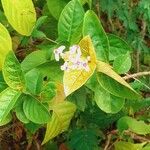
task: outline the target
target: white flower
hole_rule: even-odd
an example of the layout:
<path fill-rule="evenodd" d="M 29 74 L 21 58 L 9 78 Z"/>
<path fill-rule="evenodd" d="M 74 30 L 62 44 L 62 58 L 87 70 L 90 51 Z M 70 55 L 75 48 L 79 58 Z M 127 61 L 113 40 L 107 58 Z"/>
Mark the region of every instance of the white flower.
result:
<path fill-rule="evenodd" d="M 68 62 L 66 62 L 61 66 L 61 70 L 66 71 L 70 70 L 69 69 L 69 66 Z"/>
<path fill-rule="evenodd" d="M 77 45 L 72 45 L 74 46 L 70 47 L 69 52 L 70 56 L 69 54 L 69 62 L 70 60 L 73 64 L 74 63 L 78 62 L 82 54 L 81 51 L 80 47 Z"/>
<path fill-rule="evenodd" d="M 65 46 L 61 46 L 58 48 L 54 50 L 55 57 L 56 61 L 59 61 L 60 57 L 65 61 L 63 65 L 61 66 L 61 70 L 65 71 L 76 70 L 82 70 L 89 71 L 90 69 L 89 64 L 88 64 L 90 60 L 90 56 L 87 56 L 87 58 L 83 57 L 82 56 L 81 50 L 79 45 L 74 45 L 70 47 L 69 50 L 69 51 L 63 53 L 63 51 L 65 48 Z"/>
<path fill-rule="evenodd" d="M 75 54 L 78 47 L 78 45 L 74 45 L 69 48 L 69 53 L 71 54 Z"/>
<path fill-rule="evenodd" d="M 63 55 L 63 51 L 64 51 L 66 47 L 64 46 L 60 46 L 60 47 L 54 50 L 55 57 L 56 61 L 59 61 L 61 55 L 62 56 Z"/>

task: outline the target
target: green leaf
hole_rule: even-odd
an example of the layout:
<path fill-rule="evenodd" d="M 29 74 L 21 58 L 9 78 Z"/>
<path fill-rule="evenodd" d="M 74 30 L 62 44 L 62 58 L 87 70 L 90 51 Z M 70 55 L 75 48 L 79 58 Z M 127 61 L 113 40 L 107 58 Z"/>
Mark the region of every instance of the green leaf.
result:
<path fill-rule="evenodd" d="M 68 99 L 70 99 L 70 101 L 76 104 L 77 108 L 78 109 L 82 111 L 84 111 L 87 105 L 86 103 L 87 95 L 86 89 L 83 87 L 80 88 L 80 89 L 76 91 L 72 94 L 71 95 Z"/>
<path fill-rule="evenodd" d="M 40 94 L 40 99 L 41 97 L 42 102 L 48 102 L 53 99 L 56 95 L 56 90 L 57 92 L 56 85 L 55 86 L 54 82 L 51 82 L 51 81 L 47 83 L 43 86 L 43 87 Z"/>
<path fill-rule="evenodd" d="M 141 150 L 149 150 L 150 148 L 150 144 L 148 144 Z"/>
<path fill-rule="evenodd" d="M 43 76 L 48 78 L 48 80 L 52 81 L 61 82 L 62 84 L 63 76 L 63 72 L 60 68 L 60 66 L 61 64 L 55 61 L 50 61 L 52 62 L 45 63 L 37 67 L 37 69 L 41 72 Z"/>
<path fill-rule="evenodd" d="M 59 134 L 67 130 L 69 126 L 71 120 L 75 112 L 76 108 L 76 107 L 73 103 L 66 101 L 56 104 L 55 103 L 52 109 L 53 111 L 52 120 L 47 124 L 47 128 L 46 132 L 45 137 L 42 144 L 44 144 L 50 140 L 51 139 L 55 137 Z"/>
<path fill-rule="evenodd" d="M 125 130 L 129 130 L 137 134 L 146 135 L 144 134 L 149 134 L 150 132 L 150 125 L 147 124 L 143 121 L 137 121 L 136 119 L 126 116 L 121 118 L 120 118 L 117 124 L 117 127 L 120 132 L 124 131 Z"/>
<path fill-rule="evenodd" d="M 25 123 L 25 124 L 30 122 L 28 118 L 26 116 L 23 110 L 23 104 L 25 95 L 21 95 L 19 98 L 15 107 L 15 112 L 17 117 L 21 122 Z"/>
<path fill-rule="evenodd" d="M 36 67 L 40 66 L 42 64 L 46 63 L 50 57 L 49 55 L 48 57 L 48 52 L 46 51 L 38 50 L 34 52 L 33 52 L 26 57 L 21 64 L 21 69 L 22 67 L 23 72 L 25 72 L 25 73 L 35 68 Z"/>
<path fill-rule="evenodd" d="M 25 88 L 25 81 L 23 73 L 21 69 L 21 68 L 20 64 L 15 55 L 13 52 L 9 52 L 8 55 L 7 55 L 2 69 L 4 78 L 9 87 L 11 87 L 13 89 L 20 90 L 24 90 Z"/>
<path fill-rule="evenodd" d="M 140 111 L 140 110 L 148 108 L 150 105 L 150 97 L 148 98 L 136 100 L 131 101 L 129 100 L 126 102 L 127 106 L 133 107 L 132 108 L 134 113 Z"/>
<path fill-rule="evenodd" d="M 38 69 L 34 68 L 36 69 L 33 69 L 25 74 L 26 86 L 28 91 L 34 95 L 38 95 L 41 91 L 43 82 L 43 78 L 42 73 L 40 73 Z"/>
<path fill-rule="evenodd" d="M 0 126 L 3 126 L 11 122 L 12 118 L 12 116 L 10 112 L 0 123 Z"/>
<path fill-rule="evenodd" d="M 34 29 L 38 29 L 43 25 L 46 20 L 47 20 L 48 16 L 41 16 L 41 18 L 40 16 L 36 22 L 35 27 L 34 25 Z"/>
<path fill-rule="evenodd" d="M 28 133 L 31 133 L 33 135 L 36 133 L 39 128 L 41 128 L 41 125 L 40 124 L 36 124 L 32 122 L 28 122 L 30 123 L 24 125 L 25 127 L 28 131 Z"/>
<path fill-rule="evenodd" d="M 86 86 L 94 92 L 94 100 L 95 100 L 97 104 L 100 109 L 107 113 L 116 113 L 120 111 L 124 105 L 125 101 L 123 98 L 117 97 L 113 95 L 103 88 L 98 82 L 96 76 L 96 74 L 94 74 L 87 83 Z"/>
<path fill-rule="evenodd" d="M 87 3 L 88 4 L 90 9 L 91 9 L 92 5 L 92 0 L 80 0 L 82 4 L 83 5 Z"/>
<path fill-rule="evenodd" d="M 4 62 L 5 58 L 8 53 L 8 52 L 12 50 L 12 43 L 11 38 L 8 31 L 7 30 L 0 22 L 0 71 L 2 68 L 2 66 Z"/>
<path fill-rule="evenodd" d="M 123 98 L 117 97 L 111 94 L 107 91 L 104 89 L 99 85 L 95 91 L 95 95 L 94 98 L 97 104 L 100 109 L 107 113 L 116 113 L 120 111 L 123 107 L 125 103 L 125 100 Z"/>
<path fill-rule="evenodd" d="M 21 94 L 19 91 L 14 90 L 10 88 L 7 88 L 7 89 L 0 93 L 0 122 L 7 117 L 7 116 L 11 110 L 14 106 L 16 102 Z"/>
<path fill-rule="evenodd" d="M 103 28 L 99 19 L 95 13 L 93 11 L 89 10 L 90 11 L 87 11 L 84 18 L 83 29 L 83 34 L 84 36 L 89 35 L 91 38 L 94 45 L 97 57 L 97 59 L 102 61 L 107 62 L 109 61 L 109 42 L 106 34 Z"/>
<path fill-rule="evenodd" d="M 143 150 L 143 146 L 147 143 L 143 142 L 145 143 L 134 144 L 129 142 L 128 142 L 121 141 L 117 142 L 113 145 L 115 145 L 115 150 Z"/>
<path fill-rule="evenodd" d="M 83 122 L 89 126 L 90 125 L 95 125 L 99 127 L 100 129 L 105 130 L 109 128 L 119 119 L 123 116 L 124 116 L 124 114 L 121 110 L 119 113 L 113 114 L 108 114 L 99 109 L 99 107 L 97 105 L 93 106 L 93 104 L 88 103 L 88 107 L 86 108 L 84 112 L 81 112 L 81 118 L 85 121 Z"/>
<path fill-rule="evenodd" d="M 32 33 L 32 37 L 34 38 L 41 39 L 46 38 L 46 34 L 43 32 L 35 29 Z"/>
<path fill-rule="evenodd" d="M 0 70 L 0 92 L 1 92 L 8 87 L 6 83 L 3 78 L 2 72 Z"/>
<path fill-rule="evenodd" d="M 48 8 L 53 17 L 54 17 L 58 20 L 63 9 L 70 0 L 47 0 L 47 2 Z"/>
<path fill-rule="evenodd" d="M 48 110 L 40 101 L 35 98 L 31 96 L 27 95 L 25 98 L 23 105 L 23 109 L 26 116 L 29 120 L 37 124 L 44 124 L 50 121 L 51 117 L 51 116 Z"/>
<path fill-rule="evenodd" d="M 4 11 L 5 14 L 8 20 L 8 21 L 16 31 L 23 35 L 29 36 L 31 33 L 36 21 L 36 14 L 32 0 L 22 0 L 24 1 L 18 0 L 13 1 L 11 0 L 2 0 L 2 4 Z"/>
<path fill-rule="evenodd" d="M 126 53 L 131 51 L 132 50 L 131 47 L 127 44 L 128 43 L 124 41 L 124 40 L 117 36 L 112 34 L 107 34 L 109 41 L 110 47 L 110 51 L 109 60 L 113 60 L 117 58 L 117 57 L 121 55 L 125 55 Z"/>
<path fill-rule="evenodd" d="M 103 88 L 108 91 L 112 94 L 118 97 L 126 98 L 131 99 L 137 99 L 141 96 L 133 89 L 132 89 L 130 85 L 121 77 L 114 71 L 113 71 L 111 66 L 103 62 L 99 61 L 97 63 L 97 71 L 98 71 L 97 75 L 98 81 Z"/>
<path fill-rule="evenodd" d="M 131 58 L 129 53 L 126 53 L 128 54 L 118 56 L 114 61 L 113 64 L 113 69 L 119 74 L 123 74 L 129 71 L 131 67 L 132 63 L 131 65 Z"/>
<path fill-rule="evenodd" d="M 70 140 L 69 145 L 71 148 L 71 149 L 78 150 L 93 150 L 97 148 L 98 142 L 96 132 L 93 130 L 89 129 L 85 130 L 77 129 L 75 130 L 73 130 L 70 136 Z"/>
<path fill-rule="evenodd" d="M 82 6 L 78 0 L 72 0 L 67 4 L 63 10 L 59 19 L 58 26 L 58 36 L 59 40 L 63 41 L 67 41 L 71 44 L 75 44 L 76 43 L 80 40 L 82 33 L 82 26 L 81 26 L 83 22 L 84 15 L 84 11 L 82 7 Z"/>

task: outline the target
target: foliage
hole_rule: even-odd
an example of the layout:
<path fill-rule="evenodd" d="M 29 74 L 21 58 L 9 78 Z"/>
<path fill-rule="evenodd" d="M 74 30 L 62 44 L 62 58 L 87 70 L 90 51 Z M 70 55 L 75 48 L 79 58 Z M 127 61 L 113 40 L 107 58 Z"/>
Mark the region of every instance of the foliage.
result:
<path fill-rule="evenodd" d="M 26 139 L 28 146 L 41 144 L 40 146 L 46 148 L 57 147 L 56 143 L 61 147 L 62 145 L 72 150 L 95 150 L 101 148 L 107 149 L 110 143 L 118 150 L 127 149 L 139 149 L 143 150 L 149 148 L 147 136 L 150 132 L 149 117 L 150 115 L 149 111 L 150 102 L 148 97 L 150 88 L 149 89 L 150 82 L 149 77 L 142 77 L 136 80 L 136 76 L 131 79 L 125 80 L 124 76 L 128 78 L 128 74 L 135 72 L 144 71 L 149 68 L 149 64 L 150 52 L 149 54 L 150 12 L 149 5 L 146 0 L 137 1 L 127 0 L 99 0 L 101 1 L 91 0 L 26 0 L 22 1 L 2 0 L 0 4 L 0 105 L 0 126 L 8 125 L 18 122 L 23 124 L 23 129 L 26 134 Z M 142 138 L 137 141 L 129 135 L 134 134 Z M 120 140 L 114 144 L 113 139 Z M 106 138 L 111 135 L 111 139 Z M 145 55 L 140 57 L 143 53 Z M 42 136 L 38 139 L 41 134 Z"/>

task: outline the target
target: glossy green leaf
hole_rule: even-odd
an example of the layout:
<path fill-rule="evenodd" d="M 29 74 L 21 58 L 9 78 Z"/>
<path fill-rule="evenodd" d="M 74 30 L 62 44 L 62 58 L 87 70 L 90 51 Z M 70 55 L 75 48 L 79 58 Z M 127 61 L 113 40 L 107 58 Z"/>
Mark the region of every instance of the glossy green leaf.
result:
<path fill-rule="evenodd" d="M 124 41 L 124 40 L 117 36 L 112 34 L 107 34 L 109 41 L 110 47 L 110 51 L 109 60 L 113 60 L 119 56 L 121 55 L 125 55 L 127 52 L 131 51 L 131 47 L 127 44 L 128 43 Z"/>
<path fill-rule="evenodd" d="M 1 92 L 8 87 L 6 83 L 3 78 L 2 72 L 0 70 L 0 92 Z"/>
<path fill-rule="evenodd" d="M 25 124 L 30 122 L 30 121 L 26 116 L 23 110 L 23 107 L 17 107 L 15 111 L 16 113 L 17 118 L 22 122 L 25 123 Z"/>
<path fill-rule="evenodd" d="M 98 81 L 104 89 L 108 91 L 112 94 L 118 97 L 126 98 L 131 99 L 138 99 L 140 97 L 137 92 L 133 89 L 131 87 L 125 80 L 114 71 L 113 71 L 111 66 L 103 62 L 99 61 L 97 63 L 97 71 L 98 71 L 97 75 Z"/>
<path fill-rule="evenodd" d="M 96 76 L 96 72 L 90 79 L 87 83 L 86 86 L 94 92 L 94 100 L 95 100 L 97 104 L 100 109 L 107 113 L 116 113 L 120 111 L 124 105 L 125 101 L 123 98 L 117 97 L 113 95 L 103 88 L 98 82 Z"/>
<path fill-rule="evenodd" d="M 65 7 L 63 10 L 59 19 L 58 26 L 58 36 L 59 40 L 63 41 L 67 41 L 72 44 L 73 44 L 77 43 L 80 39 L 82 34 L 82 26 L 84 15 L 84 11 L 82 7 L 82 6 L 78 0 L 71 0 Z"/>
<path fill-rule="evenodd" d="M 150 125 L 146 124 L 144 121 L 137 121 L 136 119 L 126 116 L 121 118 L 120 118 L 117 124 L 117 127 L 119 130 L 121 132 L 125 130 L 129 130 L 137 134 L 146 135 L 144 134 L 149 134 L 150 132 Z"/>
<path fill-rule="evenodd" d="M 40 124 L 44 124 L 50 121 L 51 117 L 51 116 L 48 110 L 40 101 L 33 97 L 28 95 L 27 97 L 26 95 L 23 105 L 23 109 L 26 116 L 29 120 L 35 123 Z"/>
<path fill-rule="evenodd" d="M 143 142 L 145 143 L 134 144 L 129 142 L 128 142 L 121 141 L 117 142 L 113 145 L 115 145 L 115 150 L 143 150 L 143 146 L 147 143 Z"/>
<path fill-rule="evenodd" d="M 44 144 L 50 140 L 51 139 L 55 137 L 59 134 L 67 130 L 69 126 L 71 120 L 75 112 L 76 108 L 76 107 L 73 103 L 66 101 L 59 103 L 54 105 L 52 109 L 53 111 L 52 120 L 47 124 L 47 128 L 45 136 L 43 143 Z"/>
<path fill-rule="evenodd" d="M 7 116 L 11 110 L 14 106 L 16 102 L 21 94 L 19 91 L 14 90 L 10 88 L 7 88 L 7 89 L 0 93 L 0 121 L 1 121 L 7 117 Z"/>
<path fill-rule="evenodd" d="M 8 20 L 8 21 L 16 31 L 23 35 L 29 36 L 31 33 L 36 21 L 36 14 L 32 0 L 2 0 L 2 4 L 4 11 L 5 14 Z"/>
<path fill-rule="evenodd" d="M 30 121 L 26 116 L 23 110 L 23 104 L 25 95 L 22 94 L 19 98 L 16 104 L 15 108 L 15 112 L 17 117 L 21 122 L 25 123 L 25 124 L 30 122 Z"/>
<path fill-rule="evenodd" d="M 4 78 L 9 87 L 11 87 L 13 89 L 20 90 L 24 90 L 25 88 L 25 82 L 23 72 L 22 72 L 20 64 L 15 55 L 13 52 L 9 52 L 7 56 L 6 57 L 3 67 L 3 70 L 2 68 Z"/>
<path fill-rule="evenodd" d="M 125 103 L 125 100 L 123 98 L 117 97 L 111 94 L 107 91 L 104 89 L 99 85 L 95 91 L 95 95 L 94 98 L 97 104 L 100 109 L 107 113 L 116 113 L 120 111 L 123 107 Z"/>
<path fill-rule="evenodd" d="M 52 62 L 45 63 L 37 67 L 37 69 L 41 72 L 44 77 L 48 77 L 46 78 L 49 79 L 51 81 L 61 82 L 62 84 L 63 76 L 63 72 L 60 68 L 60 66 L 61 64 L 55 61 L 50 61 Z"/>
<path fill-rule="evenodd" d="M 0 123 L 0 126 L 3 126 L 11 122 L 12 118 L 12 116 L 10 112 Z"/>
<path fill-rule="evenodd" d="M 47 0 L 47 2 L 48 8 L 53 17 L 54 17 L 58 20 L 62 11 L 65 6 L 69 1 L 70 0 Z"/>
<path fill-rule="evenodd" d="M 109 58 L 109 44 L 107 36 L 103 28 L 99 19 L 95 13 L 93 11 L 89 10 L 90 11 L 87 11 L 84 18 L 83 29 L 83 34 L 84 36 L 89 35 L 91 38 L 94 45 L 98 61 L 99 60 L 101 60 L 105 62 L 108 62 Z"/>
<path fill-rule="evenodd" d="M 132 63 L 131 65 L 132 61 L 131 63 L 131 58 L 129 53 L 126 53 L 128 54 L 118 56 L 114 61 L 113 64 L 113 69 L 119 74 L 123 74 L 129 71 L 131 67 Z"/>
<path fill-rule="evenodd" d="M 43 51 L 39 50 L 34 52 L 33 52 L 26 57 L 21 64 L 21 69 L 22 67 L 23 72 L 25 72 L 25 73 L 35 68 L 36 67 L 40 66 L 40 65 L 45 63 L 49 60 L 47 59 L 51 56 L 48 56 L 48 52 L 47 51 Z"/>
<path fill-rule="evenodd" d="M 12 50 L 12 43 L 11 38 L 6 28 L 0 23 L 0 71 L 2 68 L 2 66 L 4 62 L 5 58 L 8 53 L 8 52 Z"/>
<path fill-rule="evenodd" d="M 43 82 L 43 78 L 42 73 L 40 73 L 38 69 L 34 68 L 36 69 L 33 69 L 25 74 L 26 86 L 28 91 L 34 95 L 38 95 L 41 91 L 42 86 Z"/>

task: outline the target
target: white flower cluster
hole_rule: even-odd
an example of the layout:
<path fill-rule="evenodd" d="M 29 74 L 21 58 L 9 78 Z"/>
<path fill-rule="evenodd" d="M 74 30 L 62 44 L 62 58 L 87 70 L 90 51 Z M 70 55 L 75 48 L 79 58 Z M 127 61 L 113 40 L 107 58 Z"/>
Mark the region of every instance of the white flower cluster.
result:
<path fill-rule="evenodd" d="M 79 45 L 74 45 L 70 47 L 69 50 L 70 51 L 63 52 L 66 48 L 65 46 L 61 46 L 58 48 L 54 50 L 54 53 L 56 61 L 59 61 L 61 57 L 63 59 L 64 59 L 65 62 L 64 63 L 61 67 L 61 70 L 67 71 L 72 70 L 82 70 L 89 71 L 90 69 L 88 63 L 90 60 L 90 56 L 89 56 L 86 58 L 82 57 L 82 55 L 81 50 Z"/>

